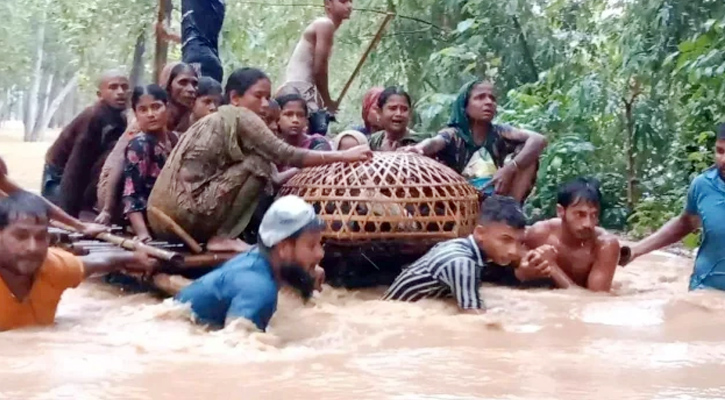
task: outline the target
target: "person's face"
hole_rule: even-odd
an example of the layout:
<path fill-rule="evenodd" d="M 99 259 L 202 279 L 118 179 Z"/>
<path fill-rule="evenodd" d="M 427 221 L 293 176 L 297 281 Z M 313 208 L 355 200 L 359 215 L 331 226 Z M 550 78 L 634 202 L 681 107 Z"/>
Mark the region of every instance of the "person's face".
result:
<path fill-rule="evenodd" d="M 353 0 L 328 0 L 330 6 L 330 10 L 332 15 L 340 20 L 346 20 L 350 18 L 352 12 L 353 6 Z"/>
<path fill-rule="evenodd" d="M 199 120 L 210 114 L 211 114 L 217 111 L 222 102 L 222 98 L 221 95 L 204 95 L 196 98 L 192 112 L 195 120 Z"/>
<path fill-rule="evenodd" d="M 399 95 L 391 95 L 383 106 L 381 114 L 381 121 L 385 130 L 389 132 L 402 134 L 406 131 L 410 118 L 410 106 L 405 96 Z"/>
<path fill-rule="evenodd" d="M 564 228 L 570 232 L 574 237 L 580 240 L 587 240 L 593 238 L 599 221 L 599 214 L 600 210 L 598 206 L 586 201 L 578 201 L 566 208 L 557 204 L 557 212 L 558 216 L 562 221 Z"/>
<path fill-rule="evenodd" d="M 168 117 L 166 104 L 162 101 L 157 99 L 151 95 L 146 94 L 141 96 L 134 110 L 140 130 L 147 132 L 156 132 L 161 131 L 166 127 Z"/>
<path fill-rule="evenodd" d="M 345 136 L 340 140 L 339 145 L 337 150 L 340 151 L 348 150 L 349 149 L 358 146 L 360 143 L 352 136 Z"/>
<path fill-rule="evenodd" d="M 98 91 L 98 95 L 103 102 L 116 109 L 124 110 L 127 106 L 129 95 L 129 89 L 130 85 L 128 79 L 125 77 L 110 77 L 102 81 Z"/>
<path fill-rule="evenodd" d="M 284 108 L 281 111 L 278 121 L 279 131 L 285 137 L 296 137 L 302 134 L 307 130 L 308 124 L 306 109 L 306 104 L 300 101 L 293 101 L 285 104 Z"/>
<path fill-rule="evenodd" d="M 715 161 L 716 165 L 720 172 L 721 177 L 725 178 L 725 140 L 717 140 L 715 148 Z"/>
<path fill-rule="evenodd" d="M 381 130 L 382 128 L 380 121 L 381 118 L 379 110 L 376 106 L 371 106 L 367 114 L 365 122 L 371 126 L 373 132 Z"/>
<path fill-rule="evenodd" d="M 315 267 L 321 262 L 324 256 L 324 250 L 321 243 L 322 239 L 322 232 L 318 230 L 311 230 L 302 233 L 296 240 L 289 240 L 285 241 L 279 245 L 278 253 L 282 262 L 286 265 L 293 266 L 298 266 L 309 272 L 313 271 Z"/>
<path fill-rule="evenodd" d="M 198 79 L 196 75 L 191 71 L 183 71 L 175 77 L 171 83 L 171 91 L 170 95 L 174 102 L 182 105 L 190 109 L 195 106 L 194 105 L 197 93 Z"/>
<path fill-rule="evenodd" d="M 466 109 L 467 114 L 471 120 L 476 121 L 491 122 L 495 116 L 497 109 L 497 100 L 493 85 L 489 82 L 482 82 L 474 87 L 471 91 Z"/>
<path fill-rule="evenodd" d="M 520 252 L 524 236 L 524 229 L 517 229 L 504 223 L 494 222 L 476 226 L 474 233 L 474 239 L 478 245 L 493 262 L 499 265 L 504 266 L 508 265 L 517 260 L 520 256 Z"/>
<path fill-rule="evenodd" d="M 245 93 L 240 94 L 235 91 L 231 91 L 230 100 L 231 104 L 237 107 L 244 107 L 264 118 L 269 106 L 269 101 L 271 94 L 271 82 L 267 79 L 261 79 L 247 89 Z"/>
<path fill-rule="evenodd" d="M 31 217 L 25 217 L 21 216 L 6 227 L 0 231 L 0 257 L 3 261 L 1 266 L 10 270 L 16 274 L 27 276 L 33 275 L 42 265 L 46 258 L 50 242 L 50 238 L 48 232 L 48 220 Z"/>

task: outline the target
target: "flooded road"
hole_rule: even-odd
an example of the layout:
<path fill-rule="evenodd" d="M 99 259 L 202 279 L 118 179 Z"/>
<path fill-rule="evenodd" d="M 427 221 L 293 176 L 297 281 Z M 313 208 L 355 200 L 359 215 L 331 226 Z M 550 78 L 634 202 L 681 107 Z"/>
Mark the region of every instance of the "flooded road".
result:
<path fill-rule="evenodd" d="M 378 302 L 381 291 L 353 292 L 328 288 L 307 307 L 292 295 L 284 295 L 267 334 L 248 334 L 241 326 L 210 333 L 189 323 L 187 309 L 143 294 L 123 295 L 117 290 L 91 281 L 66 294 L 59 308 L 56 327 L 0 333 L 0 399 L 324 399 L 437 399 L 446 400 L 495 399 L 725 399 L 722 382 L 725 375 L 725 296 L 711 292 L 688 293 L 686 288 L 693 261 L 659 252 L 643 258 L 616 273 L 614 295 L 566 291 L 524 291 L 484 286 L 481 290 L 490 312 L 480 316 L 456 315 L 456 305 L 433 301 L 411 304 Z"/>

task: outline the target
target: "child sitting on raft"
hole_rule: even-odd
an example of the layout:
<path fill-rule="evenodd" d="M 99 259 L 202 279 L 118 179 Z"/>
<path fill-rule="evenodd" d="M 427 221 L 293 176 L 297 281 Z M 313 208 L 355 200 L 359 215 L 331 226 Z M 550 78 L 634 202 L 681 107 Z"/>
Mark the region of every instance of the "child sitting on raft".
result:
<path fill-rule="evenodd" d="M 197 90 L 197 96 L 195 100 L 191 115 L 191 120 L 192 124 L 210 114 L 216 112 L 223 102 L 223 90 L 221 84 L 212 78 L 204 76 L 199 79 Z"/>
<path fill-rule="evenodd" d="M 135 88 L 132 97 L 132 106 L 140 132 L 135 135 L 126 148 L 124 160 L 125 166 L 123 176 L 123 194 L 122 199 L 124 214 L 131 226 L 138 240 L 146 242 L 152 239 L 146 223 L 146 210 L 149 196 L 159 174 L 178 139 L 176 134 L 167 130 L 168 108 L 167 110 L 168 98 L 166 92 L 157 85 L 153 84 Z"/>

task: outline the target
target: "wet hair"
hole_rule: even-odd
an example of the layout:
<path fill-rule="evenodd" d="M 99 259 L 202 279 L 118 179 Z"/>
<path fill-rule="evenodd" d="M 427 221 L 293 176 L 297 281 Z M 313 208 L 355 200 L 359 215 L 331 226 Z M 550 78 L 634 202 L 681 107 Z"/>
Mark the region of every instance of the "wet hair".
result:
<path fill-rule="evenodd" d="M 176 79 L 177 76 L 188 71 L 198 78 L 198 73 L 194 67 L 188 64 L 182 62 L 174 66 L 170 71 L 168 81 L 164 82 L 165 86 L 164 89 L 169 92 L 170 92 L 172 82 Z"/>
<path fill-rule="evenodd" d="M 482 225 L 493 223 L 502 223 L 516 229 L 523 229 L 526 224 L 526 219 L 519 203 L 513 197 L 498 195 L 492 195 L 484 200 L 481 206 L 481 212 L 477 222 Z"/>
<path fill-rule="evenodd" d="M 211 77 L 204 76 L 199 79 L 197 90 L 197 97 L 208 96 L 222 96 L 223 90 L 221 84 Z"/>
<path fill-rule="evenodd" d="M 384 89 L 380 95 L 377 104 L 378 108 L 382 109 L 388 101 L 392 96 L 397 95 L 405 97 L 408 103 L 408 105 L 412 107 L 412 101 L 410 95 L 401 87 L 396 86 L 392 86 Z"/>
<path fill-rule="evenodd" d="M 166 91 L 157 84 L 150 84 L 148 85 L 135 87 L 131 99 L 132 109 L 135 110 L 137 105 L 143 95 L 151 95 L 154 99 L 159 100 L 166 104 L 168 103 L 168 95 Z"/>
<path fill-rule="evenodd" d="M 718 131 L 716 136 L 716 140 L 725 140 L 725 123 L 723 123 L 718 126 Z"/>
<path fill-rule="evenodd" d="M 275 101 L 279 105 L 280 109 L 284 109 L 287 104 L 293 102 L 300 102 L 304 111 L 306 116 L 309 115 L 307 104 L 303 97 L 301 95 L 294 93 L 290 93 L 292 94 L 287 94 L 276 98 Z"/>
<path fill-rule="evenodd" d="M 5 198 L 0 199 L 0 230 L 4 229 L 12 223 L 22 217 L 30 217 L 39 220 L 49 220 L 49 208 L 43 199 L 38 196 L 25 191 L 18 191 Z"/>
<path fill-rule="evenodd" d="M 269 78 L 261 69 L 245 67 L 245 68 L 236 69 L 229 77 L 226 82 L 224 98 L 226 103 L 230 103 L 230 96 L 232 91 L 234 91 L 239 95 L 243 95 L 251 87 L 259 81 L 265 79 L 269 80 Z"/>
<path fill-rule="evenodd" d="M 602 195 L 600 189 L 600 182 L 593 178 L 581 178 L 581 177 L 560 186 L 557 197 L 557 203 L 565 208 L 576 204 L 581 201 L 584 201 L 596 205 L 597 207 L 601 207 Z"/>

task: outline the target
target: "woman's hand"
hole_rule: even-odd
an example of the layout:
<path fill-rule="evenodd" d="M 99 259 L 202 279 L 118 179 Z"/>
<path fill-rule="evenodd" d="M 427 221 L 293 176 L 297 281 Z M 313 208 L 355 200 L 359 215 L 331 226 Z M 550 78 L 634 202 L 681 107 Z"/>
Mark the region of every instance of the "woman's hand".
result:
<path fill-rule="evenodd" d="M 94 237 L 101 233 L 108 232 L 110 231 L 110 228 L 105 225 L 94 223 L 83 223 L 81 231 L 85 236 L 90 237 Z"/>
<path fill-rule="evenodd" d="M 406 146 L 398 149 L 397 151 L 404 152 L 412 153 L 420 155 L 425 155 L 423 149 L 418 145 L 415 145 L 411 146 Z"/>
<path fill-rule="evenodd" d="M 108 211 L 104 209 L 99 213 L 94 222 L 97 224 L 104 225 L 108 226 L 111 222 L 111 213 Z"/>
<path fill-rule="evenodd" d="M 347 162 L 349 163 L 362 161 L 363 162 L 372 159 L 373 153 L 368 145 L 359 145 L 347 150 L 342 152 L 342 156 L 343 162 Z"/>

